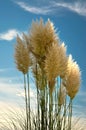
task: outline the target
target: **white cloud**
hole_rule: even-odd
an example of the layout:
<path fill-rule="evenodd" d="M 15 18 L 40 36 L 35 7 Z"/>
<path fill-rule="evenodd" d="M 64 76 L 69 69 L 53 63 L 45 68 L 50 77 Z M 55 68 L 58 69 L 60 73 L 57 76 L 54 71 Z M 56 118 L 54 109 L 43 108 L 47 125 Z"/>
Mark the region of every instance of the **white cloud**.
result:
<path fill-rule="evenodd" d="M 5 83 L 0 83 L 0 93 L 3 93 L 11 95 L 11 94 L 14 95 L 12 94 L 17 95 L 18 89 L 21 87 L 19 86 L 23 86 L 23 84 L 19 84 Z"/>
<path fill-rule="evenodd" d="M 30 98 L 35 100 L 36 98 L 36 91 L 34 89 L 30 88 Z M 21 97 L 25 97 L 25 94 L 23 90 L 19 90 L 17 93 L 17 96 Z"/>
<path fill-rule="evenodd" d="M 5 101 L 14 102 L 15 103 L 16 101 L 17 105 L 20 101 L 20 105 L 24 103 L 24 95 L 25 97 L 24 92 L 24 85 L 22 81 L 21 79 L 20 81 L 21 77 L 6 77 L 4 78 L 0 78 L 0 99 L 1 101 Z M 30 83 L 30 92 L 31 104 L 32 108 L 36 106 L 36 92 L 35 85 L 32 83 Z"/>
<path fill-rule="evenodd" d="M 51 9 L 51 7 L 50 6 L 44 7 L 38 7 L 27 5 L 26 3 L 22 2 L 16 2 L 16 4 L 17 4 L 26 11 L 36 14 L 40 14 L 45 15 L 51 12 L 52 12 Z"/>
<path fill-rule="evenodd" d="M 18 5 L 26 11 L 36 14 L 40 14 L 45 15 L 53 13 L 57 12 L 56 13 L 60 14 L 60 11 L 64 9 L 65 8 L 74 12 L 75 12 L 80 15 L 85 16 L 86 16 L 86 2 L 78 2 L 80 1 L 74 2 L 69 2 L 71 3 L 65 2 L 56 2 L 54 1 L 52 2 L 53 1 L 49 2 L 50 3 L 46 6 L 36 7 L 38 6 L 33 6 L 29 5 L 24 2 L 16 2 L 17 6 Z M 42 1 L 41 4 L 42 6 Z"/>
<path fill-rule="evenodd" d="M 86 2 L 80 2 L 68 3 L 64 2 L 58 3 L 60 2 L 56 3 L 58 2 L 52 2 L 53 6 L 57 7 L 61 7 L 66 8 L 74 12 L 75 12 L 80 15 L 85 16 L 86 16 Z"/>
<path fill-rule="evenodd" d="M 0 99 L 5 101 L 9 101 L 9 102 L 13 100 L 13 101 L 17 100 L 15 99 L 18 98 L 17 94 L 19 90 L 20 90 L 24 87 L 23 86 L 22 82 L 17 79 L 20 79 L 20 76 L 19 78 L 17 77 L 0 77 Z"/>
<path fill-rule="evenodd" d="M 0 33 L 0 40 L 5 40 L 10 41 L 14 39 L 17 35 L 18 33 L 19 35 L 19 31 L 16 30 L 16 29 L 12 29 L 10 30 L 6 31 L 8 32 Z"/>

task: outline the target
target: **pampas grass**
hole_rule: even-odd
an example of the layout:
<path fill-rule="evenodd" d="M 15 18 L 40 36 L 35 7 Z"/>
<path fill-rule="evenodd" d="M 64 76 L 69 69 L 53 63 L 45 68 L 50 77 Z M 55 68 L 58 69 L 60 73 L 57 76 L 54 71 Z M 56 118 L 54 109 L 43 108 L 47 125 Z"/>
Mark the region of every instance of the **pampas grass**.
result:
<path fill-rule="evenodd" d="M 30 31 L 28 35 L 24 34 L 22 40 L 17 35 L 17 43 L 15 51 L 15 59 L 17 66 L 18 70 L 23 72 L 24 76 L 24 84 L 26 108 L 26 130 L 30 129 L 31 130 L 32 129 L 31 125 L 32 123 L 30 113 L 31 115 L 30 101 L 29 80 L 28 70 L 31 70 L 33 76 L 35 80 L 37 92 L 37 105 L 36 112 L 37 110 L 36 116 L 34 120 L 34 124 L 35 124 L 34 130 L 71 130 L 72 128 L 72 107 L 73 99 L 76 95 L 77 91 L 78 92 L 81 80 L 81 75 L 79 67 L 75 61 L 73 60 L 71 56 L 66 55 L 66 48 L 64 43 L 61 43 L 59 39 L 53 24 L 49 19 L 45 24 L 41 18 L 40 21 L 33 21 Z M 29 81 L 26 81 L 25 75 L 27 75 L 27 80 Z M 31 62 L 31 65 L 28 64 Z M 25 85 L 28 83 L 28 86 Z"/>
<path fill-rule="evenodd" d="M 45 24 L 41 18 L 40 21 L 33 21 L 32 25 L 30 29 L 29 34 L 23 34 L 22 38 L 21 39 L 18 35 L 17 38 L 17 42 L 15 48 L 15 56 L 14 56 L 17 69 L 23 73 L 24 78 L 24 82 L 25 104 L 25 108 L 23 116 L 18 113 L 13 112 L 14 116 L 10 119 L 11 123 L 7 121 L 12 130 L 12 129 L 17 130 L 52 130 L 71 130 L 73 129 L 72 124 L 72 108 L 73 100 L 79 90 L 80 85 L 81 81 L 81 74 L 80 69 L 78 65 L 72 58 L 72 57 L 67 55 L 66 52 L 66 47 L 64 43 L 61 43 L 59 39 L 53 24 L 49 19 Z M 37 102 L 35 113 L 31 111 L 30 92 L 30 85 L 29 87 L 30 82 L 29 75 L 31 71 L 33 76 L 35 80 L 35 84 L 37 92 L 37 97 L 34 101 Z"/>

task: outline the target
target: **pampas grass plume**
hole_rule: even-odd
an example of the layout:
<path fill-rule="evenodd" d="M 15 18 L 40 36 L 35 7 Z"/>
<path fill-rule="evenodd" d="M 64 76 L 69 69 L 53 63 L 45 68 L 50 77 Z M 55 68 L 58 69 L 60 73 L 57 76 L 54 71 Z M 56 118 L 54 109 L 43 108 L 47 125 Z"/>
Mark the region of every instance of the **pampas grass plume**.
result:
<path fill-rule="evenodd" d="M 53 44 L 51 47 L 50 49 L 49 47 L 48 54 L 46 56 L 45 65 L 45 69 L 48 80 L 51 81 L 51 80 L 56 78 L 58 76 L 64 76 L 64 75 L 66 71 L 67 64 L 66 49 L 63 43 L 62 45 L 57 44 Z"/>
<path fill-rule="evenodd" d="M 45 55 L 48 47 L 51 46 L 52 43 L 57 43 L 58 42 L 54 28 L 54 27 L 51 21 L 49 19 L 46 23 L 45 25 L 42 18 L 41 20 L 40 18 L 40 21 L 36 21 L 36 22 L 33 21 L 30 31 L 30 36 L 29 34 L 30 40 L 30 45 L 33 50 L 34 54 L 35 54 L 41 57 L 42 59 Z"/>
<path fill-rule="evenodd" d="M 28 71 L 28 69 L 30 61 L 27 47 L 23 42 L 23 40 L 21 40 L 21 39 L 18 35 L 17 37 L 17 43 L 15 47 L 15 56 L 14 54 L 15 58 L 15 62 L 18 70 L 22 72 L 24 74 L 26 74 Z"/>
<path fill-rule="evenodd" d="M 73 61 L 71 54 L 69 57 L 68 64 L 67 72 L 66 79 L 66 86 L 67 92 L 71 99 L 72 98 L 73 99 L 78 91 L 79 89 L 79 88 L 81 81 L 81 74 L 80 69 L 77 63 Z"/>
<path fill-rule="evenodd" d="M 48 81 L 52 81 L 51 80 L 56 78 L 59 74 L 60 62 L 59 52 L 60 50 L 59 46 L 57 44 L 53 44 L 48 51 L 47 55 L 46 56 L 45 65 L 45 69 Z"/>

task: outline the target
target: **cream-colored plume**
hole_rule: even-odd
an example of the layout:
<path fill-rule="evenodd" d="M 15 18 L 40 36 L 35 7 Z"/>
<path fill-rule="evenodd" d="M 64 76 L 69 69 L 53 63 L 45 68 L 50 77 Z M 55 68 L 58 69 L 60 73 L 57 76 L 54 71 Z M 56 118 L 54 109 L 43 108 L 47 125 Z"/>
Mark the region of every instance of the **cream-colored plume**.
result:
<path fill-rule="evenodd" d="M 45 65 L 45 69 L 47 77 L 47 78 L 50 82 L 51 80 L 56 78 L 58 76 L 64 76 L 65 73 L 67 68 L 67 60 L 66 53 L 66 49 L 63 43 L 62 45 L 57 44 L 53 44 L 49 49 L 48 52 L 46 56 Z"/>
<path fill-rule="evenodd" d="M 30 62 L 29 55 L 27 47 L 23 42 L 23 39 L 22 41 L 18 35 L 17 38 L 17 43 L 15 47 L 15 62 L 17 66 L 17 69 L 22 72 L 24 73 L 22 74 L 26 74 L 28 71 L 29 64 Z"/>
<path fill-rule="evenodd" d="M 65 86 L 67 90 L 67 92 L 71 99 L 73 99 L 78 91 L 79 89 L 79 88 L 81 81 L 81 74 L 80 69 L 77 63 L 73 61 L 72 57 L 70 54 L 68 61 L 67 74 L 66 75 Z"/>
<path fill-rule="evenodd" d="M 33 53 L 36 55 L 40 56 L 42 59 L 45 55 L 48 47 L 52 45 L 52 43 L 58 43 L 58 41 L 55 31 L 54 27 L 51 21 L 49 19 L 46 23 L 45 25 L 42 19 L 39 20 L 41 21 L 37 21 L 33 22 L 31 27 L 29 36 L 30 40 L 30 45 Z"/>

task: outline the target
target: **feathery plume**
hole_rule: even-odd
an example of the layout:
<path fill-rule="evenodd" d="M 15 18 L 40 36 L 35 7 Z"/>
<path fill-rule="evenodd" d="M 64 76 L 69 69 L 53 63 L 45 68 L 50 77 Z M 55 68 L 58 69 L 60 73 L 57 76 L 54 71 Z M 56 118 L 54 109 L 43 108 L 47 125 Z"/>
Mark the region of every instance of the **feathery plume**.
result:
<path fill-rule="evenodd" d="M 30 41 L 30 45 L 34 54 L 40 56 L 41 58 L 45 57 L 46 52 L 48 47 L 51 46 L 52 43 L 58 43 L 58 40 L 55 32 L 54 27 L 51 21 L 49 19 L 45 25 L 42 19 L 40 19 L 40 21 L 33 22 L 32 25 L 32 26 L 30 30 L 30 36 L 29 34 Z"/>
<path fill-rule="evenodd" d="M 45 69 L 48 80 L 51 81 L 51 80 L 56 78 L 57 76 L 61 76 L 62 75 L 63 77 L 66 71 L 67 63 L 67 58 L 65 52 L 66 54 L 66 49 L 64 45 L 65 44 L 60 45 L 54 44 L 49 48 L 48 53 L 46 56 L 45 65 Z"/>
<path fill-rule="evenodd" d="M 59 69 L 60 73 L 60 77 L 63 78 L 65 77 L 67 68 L 68 57 L 66 55 L 66 47 L 64 43 L 65 42 L 63 42 L 60 47 L 59 57 L 60 59 L 60 68 Z"/>
<path fill-rule="evenodd" d="M 79 88 L 81 81 L 81 74 L 80 69 L 77 63 L 73 61 L 72 57 L 70 54 L 68 61 L 68 65 L 67 70 L 66 79 L 64 83 L 67 90 L 67 93 L 70 97 L 72 100 L 74 98 L 79 89 Z"/>
<path fill-rule="evenodd" d="M 48 51 L 47 56 L 46 54 L 45 65 L 45 70 L 47 77 L 48 81 L 52 81 L 54 79 L 58 76 L 60 72 L 59 73 L 60 63 L 60 59 L 59 55 L 60 49 L 58 45 L 57 44 L 53 44 Z"/>
<path fill-rule="evenodd" d="M 21 39 L 18 35 L 17 37 L 17 43 L 15 47 L 15 62 L 17 66 L 17 69 L 23 73 L 24 74 L 26 74 L 28 71 L 28 69 L 30 61 L 27 47 L 23 42 L 23 40 L 21 40 Z"/>

